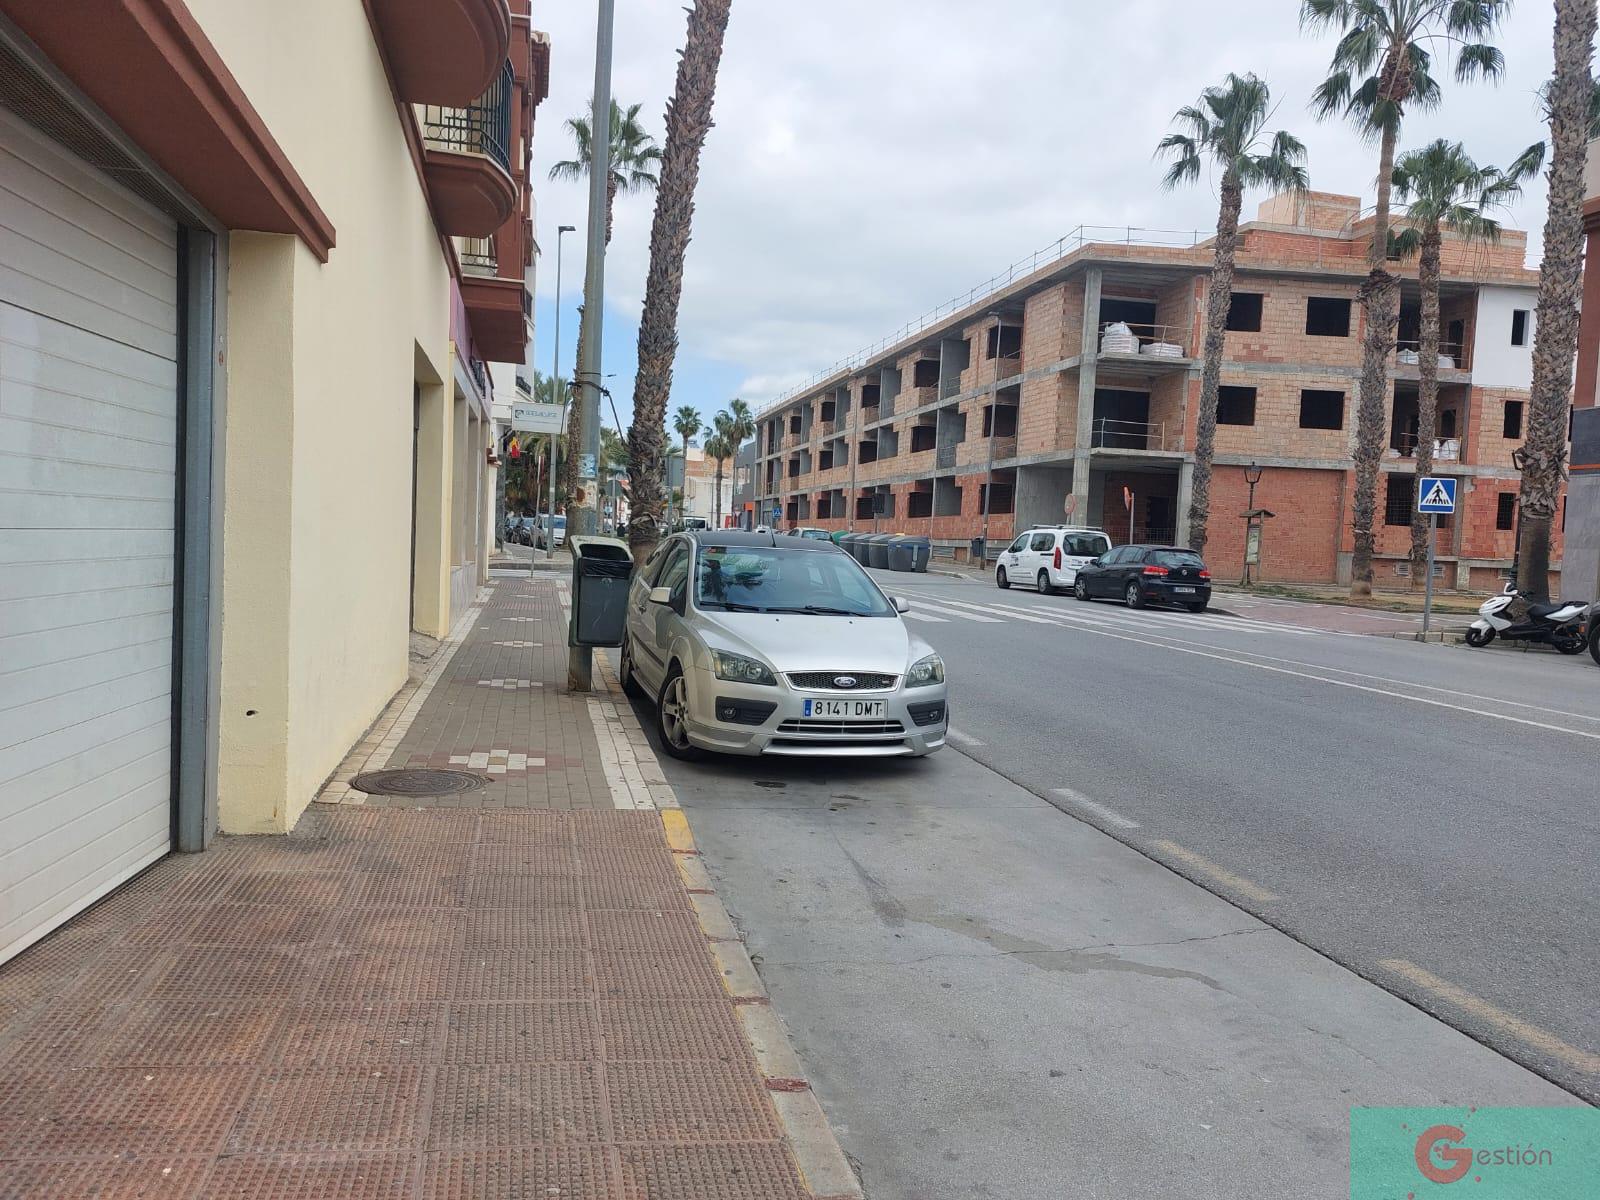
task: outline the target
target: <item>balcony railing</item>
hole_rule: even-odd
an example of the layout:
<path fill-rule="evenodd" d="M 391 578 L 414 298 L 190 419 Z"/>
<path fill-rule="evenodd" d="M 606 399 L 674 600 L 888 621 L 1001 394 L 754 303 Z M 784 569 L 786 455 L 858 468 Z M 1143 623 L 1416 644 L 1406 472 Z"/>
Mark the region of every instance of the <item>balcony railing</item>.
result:
<path fill-rule="evenodd" d="M 467 237 L 460 239 L 459 258 L 463 270 L 472 273 L 494 275 L 498 268 L 498 259 L 495 246 L 495 240 L 492 236 L 484 238 Z"/>
<path fill-rule="evenodd" d="M 1438 368 L 1443 369 L 1467 369 L 1468 365 L 1465 346 L 1459 342 L 1440 341 L 1438 345 Z M 1397 365 L 1420 365 L 1420 341 L 1416 339 L 1402 339 L 1397 342 L 1396 359 Z"/>
<path fill-rule="evenodd" d="M 1461 441 L 1457 438 L 1435 438 L 1433 457 L 1441 461 L 1456 461 L 1460 459 L 1461 451 Z M 1419 440 L 1416 434 L 1404 432 L 1395 436 L 1389 448 L 1401 457 L 1407 458 L 1414 457 Z"/>
<path fill-rule="evenodd" d="M 1095 418 L 1092 428 L 1091 447 L 1111 449 L 1166 450 L 1166 424 Z"/>
<path fill-rule="evenodd" d="M 1187 328 L 1163 324 L 1146 324 L 1117 321 L 1100 323 L 1098 349 L 1100 354 L 1122 354 L 1156 358 L 1184 359 L 1187 355 L 1186 346 Z"/>
<path fill-rule="evenodd" d="M 427 142 L 435 148 L 460 153 L 482 153 L 510 172 L 511 103 L 514 91 L 514 75 L 510 63 L 506 62 L 486 92 L 475 101 L 463 108 L 429 105 L 423 107 L 423 130 Z"/>

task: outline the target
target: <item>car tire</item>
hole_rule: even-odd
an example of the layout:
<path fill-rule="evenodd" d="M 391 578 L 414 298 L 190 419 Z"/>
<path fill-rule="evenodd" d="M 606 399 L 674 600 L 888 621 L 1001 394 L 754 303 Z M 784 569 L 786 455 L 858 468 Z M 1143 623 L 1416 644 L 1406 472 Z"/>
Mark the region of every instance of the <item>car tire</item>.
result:
<path fill-rule="evenodd" d="M 1207 609 L 1208 605 L 1204 602 L 1192 603 L 1186 605 L 1189 612 L 1195 614 L 1203 614 Z"/>
<path fill-rule="evenodd" d="M 1073 594 L 1076 599 L 1080 601 L 1086 602 L 1090 599 L 1086 583 L 1080 575 L 1074 582 L 1073 589 Z"/>
<path fill-rule="evenodd" d="M 1053 595 L 1055 590 L 1050 582 L 1048 571 L 1042 568 L 1038 574 L 1036 582 L 1037 591 L 1042 595 Z"/>
<path fill-rule="evenodd" d="M 618 672 L 619 681 L 625 694 L 631 696 L 640 696 L 642 692 L 633 664 L 633 657 L 630 641 L 625 634 L 619 651 Z"/>
<path fill-rule="evenodd" d="M 1127 608 L 1138 609 L 1145 607 L 1145 600 L 1141 588 L 1137 582 L 1130 581 L 1125 590 L 1124 597 Z"/>
<path fill-rule="evenodd" d="M 1002 590 L 1009 590 L 1010 584 L 1004 567 L 999 567 L 996 571 L 995 581 L 998 588 Z"/>
<path fill-rule="evenodd" d="M 662 747 L 669 756 L 682 761 L 697 761 L 704 753 L 688 741 L 682 722 L 687 716 L 687 686 L 681 668 L 674 663 L 657 698 L 657 725 Z"/>

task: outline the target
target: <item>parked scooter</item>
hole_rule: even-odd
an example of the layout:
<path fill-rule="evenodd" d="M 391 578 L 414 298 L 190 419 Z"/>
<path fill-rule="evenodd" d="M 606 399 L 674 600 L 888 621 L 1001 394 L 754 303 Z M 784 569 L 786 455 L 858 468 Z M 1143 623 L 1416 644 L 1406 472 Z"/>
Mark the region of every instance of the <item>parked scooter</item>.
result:
<path fill-rule="evenodd" d="M 1535 603 L 1529 605 L 1526 615 L 1520 620 L 1513 620 L 1509 610 L 1519 596 L 1514 584 L 1508 583 L 1504 591 L 1484 603 L 1479 610 L 1480 616 L 1467 630 L 1465 638 L 1468 645 L 1476 647 L 1487 646 L 1498 637 L 1508 640 L 1521 640 L 1533 644 L 1548 644 L 1564 655 L 1580 653 L 1586 646 L 1588 629 L 1586 622 L 1587 602 Z"/>

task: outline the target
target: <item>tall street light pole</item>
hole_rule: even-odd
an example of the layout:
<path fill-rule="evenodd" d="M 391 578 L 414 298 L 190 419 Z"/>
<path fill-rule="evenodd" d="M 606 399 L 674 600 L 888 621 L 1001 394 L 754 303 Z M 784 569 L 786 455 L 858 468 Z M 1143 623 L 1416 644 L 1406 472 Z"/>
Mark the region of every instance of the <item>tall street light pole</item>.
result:
<path fill-rule="evenodd" d="M 610 165 L 610 119 L 614 0 L 598 0 L 595 71 L 592 97 L 585 289 L 580 341 L 583 350 L 576 372 L 584 446 L 568 449 L 579 454 L 579 486 L 585 502 L 570 514 L 568 536 L 596 534 L 602 500 L 597 489 L 601 379 L 606 206 Z M 568 687 L 573 692 L 589 692 L 592 686 L 592 650 L 585 646 L 569 646 Z"/>
<path fill-rule="evenodd" d="M 549 501 L 547 509 L 546 549 L 547 561 L 553 559 L 556 497 L 556 482 L 555 463 L 560 436 L 565 431 L 568 390 L 563 386 L 559 368 L 562 258 L 563 238 L 566 233 L 576 231 L 574 226 L 560 225 L 557 232 L 556 296 L 555 302 L 552 383 L 562 409 L 561 429 L 551 435 L 549 459 Z M 530 575 L 532 568 L 532 552 L 530 548 Z"/>

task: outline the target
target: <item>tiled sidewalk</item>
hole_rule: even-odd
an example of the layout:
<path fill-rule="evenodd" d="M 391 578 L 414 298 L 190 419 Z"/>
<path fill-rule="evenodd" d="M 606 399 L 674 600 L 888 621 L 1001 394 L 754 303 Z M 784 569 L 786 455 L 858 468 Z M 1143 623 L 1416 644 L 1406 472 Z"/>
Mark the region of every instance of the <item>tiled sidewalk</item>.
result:
<path fill-rule="evenodd" d="M 565 696 L 552 672 L 566 662 L 553 582 L 501 584 L 469 630 L 440 650 L 431 677 L 402 695 L 359 758 L 488 754 L 480 772 L 506 761 L 484 789 L 454 798 L 469 807 L 398 807 L 353 793 L 313 806 L 287 838 L 222 838 L 206 854 L 170 857 L 0 969 L 0 1200 L 447 1200 L 740 1200 L 809 1198 L 785 1140 L 789 1096 L 773 1092 L 741 1027 L 740 1003 L 761 1005 L 748 963 L 730 969 L 732 925 L 705 922 L 705 874 L 692 854 L 670 848 L 657 811 L 617 811 L 663 797 L 641 774 L 655 769 L 646 749 L 625 781 L 620 757 L 641 735 L 607 696 Z M 541 636 L 503 636 L 502 619 L 536 615 Z M 480 678 L 537 678 L 546 688 L 479 688 Z M 610 710 L 600 734 L 614 745 L 601 757 L 591 705 Z M 546 647 L 495 646 L 499 641 L 546 641 Z"/>

